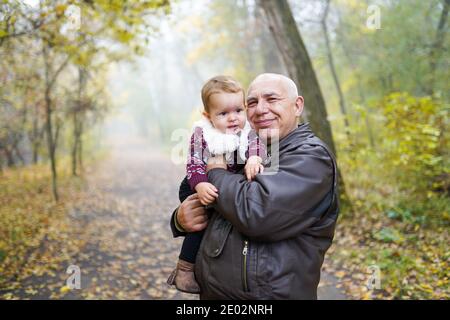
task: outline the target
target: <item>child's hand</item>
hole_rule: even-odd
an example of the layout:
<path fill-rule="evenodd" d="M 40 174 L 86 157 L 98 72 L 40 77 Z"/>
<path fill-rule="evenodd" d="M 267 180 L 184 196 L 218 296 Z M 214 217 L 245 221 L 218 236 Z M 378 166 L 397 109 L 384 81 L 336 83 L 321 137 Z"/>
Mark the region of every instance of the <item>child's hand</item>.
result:
<path fill-rule="evenodd" d="M 195 187 L 195 189 L 199 197 L 200 202 L 204 205 L 207 205 L 213 202 L 218 196 L 218 191 L 216 187 L 212 184 L 208 182 L 199 182 Z"/>
<path fill-rule="evenodd" d="M 264 166 L 260 163 L 262 163 L 262 158 L 258 156 L 251 156 L 247 161 L 247 162 L 244 169 L 248 181 L 250 181 L 254 179 L 257 173 L 262 173 L 264 170 Z"/>

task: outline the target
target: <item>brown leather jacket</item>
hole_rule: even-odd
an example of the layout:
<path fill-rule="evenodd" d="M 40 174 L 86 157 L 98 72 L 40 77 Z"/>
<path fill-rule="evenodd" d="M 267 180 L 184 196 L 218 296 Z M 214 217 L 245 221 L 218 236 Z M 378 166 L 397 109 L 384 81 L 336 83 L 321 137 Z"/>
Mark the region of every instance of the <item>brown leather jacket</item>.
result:
<path fill-rule="evenodd" d="M 196 260 L 195 273 L 202 291 L 201 299 L 317 299 L 317 289 L 320 278 L 320 272 L 325 253 L 331 244 L 339 209 L 337 189 L 337 168 L 334 158 L 326 145 L 312 133 L 308 124 L 302 124 L 279 142 L 279 168 L 277 173 L 272 175 L 258 175 L 254 181 L 248 183 L 242 174 L 234 174 L 222 169 L 211 170 L 208 174 L 209 181 L 219 189 L 219 197 L 210 211 L 210 219 Z M 174 227 L 171 218 L 174 235 L 180 235 Z"/>

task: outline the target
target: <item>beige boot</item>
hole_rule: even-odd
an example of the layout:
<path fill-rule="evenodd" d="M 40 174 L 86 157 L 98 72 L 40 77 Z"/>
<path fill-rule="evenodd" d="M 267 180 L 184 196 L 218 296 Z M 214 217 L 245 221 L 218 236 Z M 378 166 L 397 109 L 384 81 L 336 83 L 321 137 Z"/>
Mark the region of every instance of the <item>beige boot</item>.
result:
<path fill-rule="evenodd" d="M 194 271 L 194 267 L 195 265 L 186 261 L 179 259 L 177 266 L 169 277 L 167 281 L 168 285 L 174 285 L 180 291 L 187 293 L 192 293 L 196 294 L 200 293 L 200 288 L 195 278 Z"/>

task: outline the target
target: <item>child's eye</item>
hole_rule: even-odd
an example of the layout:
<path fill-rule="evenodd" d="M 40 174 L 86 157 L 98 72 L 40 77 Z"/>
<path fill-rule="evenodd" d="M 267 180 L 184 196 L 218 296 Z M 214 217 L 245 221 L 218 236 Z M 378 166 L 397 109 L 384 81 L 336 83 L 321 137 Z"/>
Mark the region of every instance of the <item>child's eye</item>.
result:
<path fill-rule="evenodd" d="M 224 116 L 228 113 L 224 112 L 219 113 L 220 116 Z"/>
<path fill-rule="evenodd" d="M 243 109 L 242 108 L 238 108 L 237 111 L 239 113 L 243 111 Z"/>

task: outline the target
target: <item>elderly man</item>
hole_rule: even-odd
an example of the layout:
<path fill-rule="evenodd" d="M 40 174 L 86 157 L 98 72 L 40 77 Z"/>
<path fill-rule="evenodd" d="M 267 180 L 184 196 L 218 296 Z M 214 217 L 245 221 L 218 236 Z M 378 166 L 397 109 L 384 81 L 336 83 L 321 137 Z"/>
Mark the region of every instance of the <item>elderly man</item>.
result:
<path fill-rule="evenodd" d="M 171 225 L 174 236 L 206 229 L 196 262 L 195 274 L 201 289 L 200 299 L 317 299 L 317 291 L 324 254 L 331 245 L 338 213 L 337 168 L 333 156 L 326 145 L 314 135 L 307 124 L 298 125 L 298 119 L 303 110 L 303 98 L 299 96 L 294 82 L 285 76 L 274 74 L 261 74 L 250 84 L 247 97 L 248 119 L 260 137 L 269 144 L 279 138 L 278 150 L 272 150 L 272 159 L 277 151 L 279 159 L 277 171 L 272 174 L 257 174 L 255 181 L 249 181 L 241 174 L 234 174 L 227 171 L 224 163 L 208 164 L 208 180 L 219 189 L 219 196 L 211 209 L 205 210 L 195 194 L 186 198 L 172 216 Z"/>

